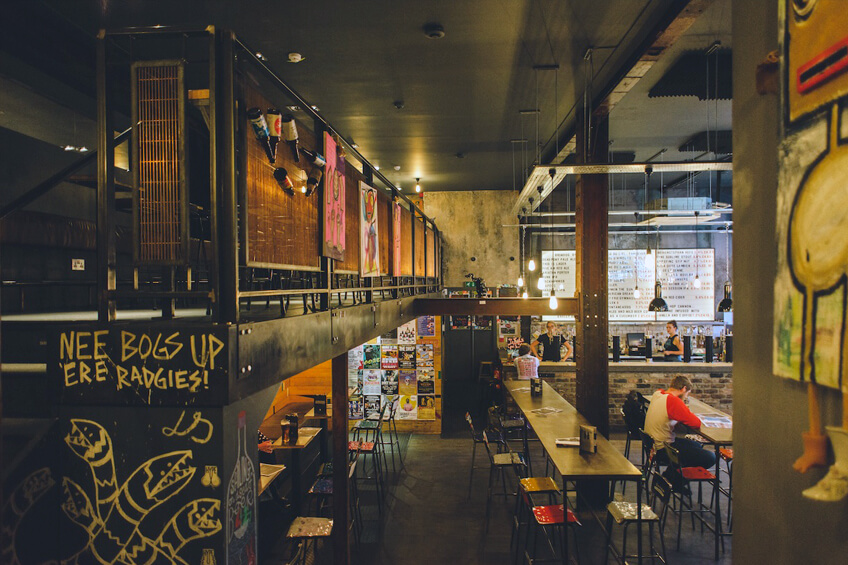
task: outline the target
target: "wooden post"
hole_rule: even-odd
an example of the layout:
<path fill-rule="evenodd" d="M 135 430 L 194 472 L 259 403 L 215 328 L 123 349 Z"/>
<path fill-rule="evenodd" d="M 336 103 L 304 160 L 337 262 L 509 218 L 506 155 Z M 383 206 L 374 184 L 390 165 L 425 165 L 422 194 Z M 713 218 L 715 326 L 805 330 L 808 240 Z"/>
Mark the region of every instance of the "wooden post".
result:
<path fill-rule="evenodd" d="M 335 564 L 350 565 L 349 520 L 348 449 L 348 366 L 347 351 L 333 358 L 331 363 L 332 383 L 333 487 L 333 517 L 334 521 L 332 535 L 333 551 Z"/>
<path fill-rule="evenodd" d="M 576 185 L 576 263 L 579 300 L 577 324 L 576 377 L 576 407 L 605 437 L 609 437 L 608 376 L 608 174 L 578 175 Z M 584 143 L 585 127 L 577 127 L 577 141 L 578 163 L 603 163 L 607 161 L 608 143 L 608 121 L 605 115 L 601 120 L 593 116 L 590 125 L 589 143 Z"/>

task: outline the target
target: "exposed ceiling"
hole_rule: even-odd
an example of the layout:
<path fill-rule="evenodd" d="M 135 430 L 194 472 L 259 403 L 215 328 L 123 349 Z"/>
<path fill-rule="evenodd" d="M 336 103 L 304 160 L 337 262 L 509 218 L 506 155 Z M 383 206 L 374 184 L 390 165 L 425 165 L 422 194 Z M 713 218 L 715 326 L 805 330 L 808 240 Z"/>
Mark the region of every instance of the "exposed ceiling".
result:
<path fill-rule="evenodd" d="M 672 0 L 492 0 L 346 1 L 190 0 L 175 2 L 137 2 L 101 0 L 42 0 L 42 4 L 93 38 L 97 28 L 154 25 L 213 25 L 233 29 L 245 43 L 263 54 L 268 65 L 312 103 L 347 139 L 355 139 L 360 151 L 395 183 L 409 193 L 418 176 L 425 191 L 507 189 L 523 185 L 522 168 L 534 161 L 538 138 L 540 155 L 553 155 L 573 123 L 575 111 L 587 86 L 595 95 L 612 83 L 629 56 L 676 2 Z M 648 91 L 686 50 L 704 50 L 718 40 L 723 48 L 730 48 L 730 0 L 717 0 L 617 106 L 610 116 L 611 151 L 633 153 L 636 161 L 644 161 L 666 148 L 665 160 L 687 160 L 696 155 L 676 152 L 685 141 L 702 131 L 730 130 L 730 100 L 699 100 L 697 96 L 648 99 Z M 444 26 L 445 38 L 427 39 L 422 28 L 433 21 Z M 298 64 L 286 63 L 289 52 L 300 52 L 306 59 Z M 533 66 L 559 64 L 559 70 L 533 70 Z M 38 19 L 18 24 L 32 33 Z M 520 110 L 539 108 L 539 114 L 520 114 Z M 583 57 L 592 48 L 591 66 Z"/>

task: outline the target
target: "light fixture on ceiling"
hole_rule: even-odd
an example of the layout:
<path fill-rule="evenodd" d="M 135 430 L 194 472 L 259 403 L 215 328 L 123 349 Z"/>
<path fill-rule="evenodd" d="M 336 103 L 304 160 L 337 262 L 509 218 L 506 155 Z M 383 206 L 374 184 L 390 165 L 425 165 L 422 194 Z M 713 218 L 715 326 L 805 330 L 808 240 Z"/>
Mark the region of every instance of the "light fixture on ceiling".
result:
<path fill-rule="evenodd" d="M 399 171 L 401 170 L 401 166 L 399 165 L 394 165 L 393 168 L 395 171 Z"/>
<path fill-rule="evenodd" d="M 302 54 L 295 52 L 292 52 L 288 53 L 288 62 L 291 63 L 299 63 L 305 60 L 305 57 L 302 56 Z"/>
<path fill-rule="evenodd" d="M 633 292 L 633 297 L 638 300 L 641 296 L 641 292 L 638 287 L 639 271 L 638 259 L 634 259 L 634 270 L 635 284 Z M 638 224 L 639 218 L 638 212 L 634 212 L 635 219 L 635 223 Z"/>
<path fill-rule="evenodd" d="M 379 165 L 375 165 L 374 168 L 377 171 L 381 170 L 380 169 Z"/>
<path fill-rule="evenodd" d="M 698 232 L 698 228 L 699 210 L 694 212 L 696 223 L 695 229 L 696 247 L 695 261 L 696 267 L 696 273 L 695 278 L 693 281 L 693 287 L 696 289 L 701 289 L 701 281 L 699 277 L 699 247 Z"/>
<path fill-rule="evenodd" d="M 732 297 L 731 293 L 732 289 L 730 279 L 729 246 L 729 224 L 726 224 L 726 267 L 727 279 L 724 285 L 724 297 L 720 302 L 718 306 L 718 312 L 730 312 L 733 310 Z"/>
<path fill-rule="evenodd" d="M 422 192 L 421 191 L 420 178 L 416 178 L 415 192 L 418 193 Z"/>
<path fill-rule="evenodd" d="M 358 145 L 352 137 L 350 139 L 350 147 L 356 149 L 359 147 Z"/>
<path fill-rule="evenodd" d="M 655 298 L 650 302 L 648 310 L 652 312 L 668 312 L 668 306 L 666 302 L 662 297 L 662 285 L 657 276 L 657 267 L 658 261 L 654 261 L 654 272 L 656 281 L 655 286 Z M 658 259 L 659 251 L 659 228 L 657 225 L 656 234 L 656 239 L 655 246 L 657 257 Z"/>
<path fill-rule="evenodd" d="M 550 221 L 550 253 L 549 252 L 551 268 L 549 270 L 551 278 L 550 291 L 549 308 L 552 310 L 556 310 L 558 306 L 558 302 L 555 292 L 553 280 L 553 228 L 552 197 L 549 200 L 548 210 Z M 550 195 L 552 196 L 554 185 L 553 187 L 555 173 L 557 172 L 552 168 L 549 170 L 552 186 Z M 543 187 L 539 187 L 540 193 L 541 193 Z"/>
<path fill-rule="evenodd" d="M 434 22 L 424 24 L 423 29 L 424 35 L 429 39 L 440 39 L 445 37 L 445 32 L 444 28 L 441 24 Z"/>
<path fill-rule="evenodd" d="M 540 267 L 540 275 L 537 282 L 537 288 L 542 291 L 546 290 L 545 289 L 545 281 L 543 273 Z M 539 185 L 537 188 L 540 196 L 539 197 L 538 206 L 540 214 L 540 222 L 541 224 L 542 204 L 542 200 L 541 195 L 544 189 L 543 185 Z M 542 233 L 540 230 L 539 235 L 539 247 L 540 255 L 543 248 L 542 243 Z"/>
<path fill-rule="evenodd" d="M 519 276 L 517 282 L 517 287 L 519 290 L 523 287 L 525 282 L 524 277 L 524 242 L 525 234 L 526 230 L 526 226 L 522 225 L 520 227 L 521 232 L 520 237 L 520 257 L 519 257 L 521 268 Z M 522 213 L 526 210 L 522 209 Z M 520 224 L 520 217 L 519 222 Z"/>
<path fill-rule="evenodd" d="M 530 258 L 527 267 L 528 271 L 535 272 L 536 266 L 533 256 L 533 241 L 531 236 L 530 243 L 531 241 Z M 529 199 L 530 209 L 530 213 L 532 217 L 532 213 L 533 197 L 530 197 Z"/>

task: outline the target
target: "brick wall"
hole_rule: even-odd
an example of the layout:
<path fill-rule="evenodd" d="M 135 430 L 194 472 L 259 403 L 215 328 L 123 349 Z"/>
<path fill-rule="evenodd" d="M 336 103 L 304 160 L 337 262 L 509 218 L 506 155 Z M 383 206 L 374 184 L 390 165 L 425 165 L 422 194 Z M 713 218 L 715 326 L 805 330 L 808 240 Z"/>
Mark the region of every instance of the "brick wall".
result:
<path fill-rule="evenodd" d="M 657 388 L 666 388 L 675 373 L 617 372 L 609 372 L 610 390 L 609 397 L 610 429 L 616 431 L 625 431 L 624 423 L 619 411 L 628 393 L 634 389 L 649 397 Z M 686 372 L 686 376 L 692 381 L 694 389 L 693 396 L 711 406 L 732 415 L 733 411 L 732 400 L 733 395 L 732 374 L 728 372 L 712 373 L 692 373 Z M 575 390 L 576 381 L 574 372 L 563 372 L 551 373 L 547 377 L 541 369 L 544 380 L 556 390 L 572 405 L 576 405 Z"/>

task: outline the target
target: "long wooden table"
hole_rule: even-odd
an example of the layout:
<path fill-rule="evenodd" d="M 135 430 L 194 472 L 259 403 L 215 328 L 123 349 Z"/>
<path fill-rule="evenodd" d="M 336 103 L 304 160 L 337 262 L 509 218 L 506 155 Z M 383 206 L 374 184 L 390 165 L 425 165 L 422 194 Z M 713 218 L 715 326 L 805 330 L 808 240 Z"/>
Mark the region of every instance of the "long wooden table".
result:
<path fill-rule="evenodd" d="M 712 407 L 701 401 L 690 396 L 687 400 L 688 408 L 700 418 L 707 416 L 714 416 L 727 419 L 731 422 L 730 427 L 710 427 L 707 422 L 702 421 L 702 426 L 697 432 L 711 443 L 715 449 L 716 460 L 714 488 L 716 494 L 715 498 L 716 502 L 714 532 L 715 536 L 715 560 L 719 558 L 720 537 L 731 533 L 723 532 L 721 523 L 718 490 L 720 486 L 719 466 L 720 458 L 719 448 L 733 445 L 732 434 L 732 417 L 725 413 Z"/>
<path fill-rule="evenodd" d="M 591 454 L 581 452 L 578 447 L 557 447 L 556 438 L 579 436 L 580 425 L 591 425 L 579 412 L 546 382 L 542 382 L 543 395 L 535 397 L 530 395 L 530 380 L 507 380 L 504 384 L 524 416 L 526 424 L 533 429 L 562 478 L 563 505 L 567 505 L 566 494 L 566 482 L 572 480 L 590 479 L 607 480 L 641 480 L 642 473 L 602 436 L 598 436 L 597 453 Z M 642 563 L 642 543 L 641 488 L 636 486 L 638 517 L 637 522 L 639 563 Z M 568 563 L 569 558 L 567 528 L 563 528 L 563 563 Z M 555 410 L 556 412 L 540 414 L 539 409 Z"/>

